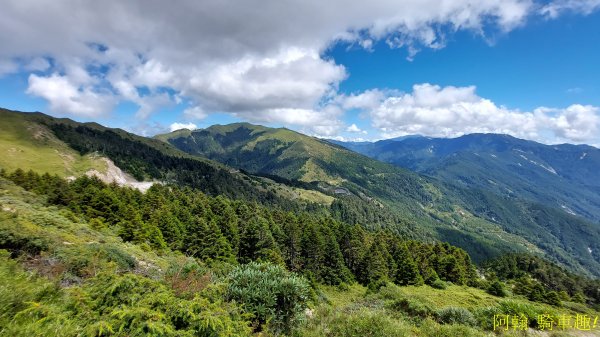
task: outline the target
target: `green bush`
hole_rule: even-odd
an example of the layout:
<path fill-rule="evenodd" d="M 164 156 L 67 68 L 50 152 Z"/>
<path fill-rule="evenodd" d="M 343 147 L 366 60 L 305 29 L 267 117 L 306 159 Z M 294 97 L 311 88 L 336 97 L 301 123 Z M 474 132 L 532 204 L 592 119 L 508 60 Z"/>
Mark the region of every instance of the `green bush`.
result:
<path fill-rule="evenodd" d="M 504 284 L 499 281 L 495 281 L 491 283 L 487 289 L 487 292 L 492 295 L 500 297 L 506 297 L 507 293 L 505 289 Z"/>
<path fill-rule="evenodd" d="M 438 279 L 437 279 L 431 283 L 431 287 L 435 288 L 436 289 L 440 289 L 442 290 L 447 288 L 447 284 L 445 281 Z"/>
<path fill-rule="evenodd" d="M 242 304 L 246 311 L 254 316 L 255 329 L 260 329 L 267 325 L 272 331 L 290 333 L 302 318 L 303 312 L 307 306 L 310 292 L 308 283 L 305 279 L 287 271 L 282 266 L 265 263 L 252 262 L 248 264 L 236 267 L 229 275 L 229 284 L 226 295 L 229 300 L 233 300 Z"/>
<path fill-rule="evenodd" d="M 22 226 L 14 219 L 3 213 L 0 213 L 0 249 L 8 250 L 11 254 L 14 257 L 23 253 L 27 254 L 36 255 L 43 251 L 48 249 L 49 245 L 49 241 L 40 235 L 35 235 L 38 233 L 31 233 L 22 229 Z"/>
<path fill-rule="evenodd" d="M 470 326 L 476 326 L 476 320 L 473 314 L 468 310 L 464 308 L 460 307 L 448 307 L 437 311 L 436 316 L 438 322 L 444 324 L 460 324 Z"/>
<path fill-rule="evenodd" d="M 416 299 L 401 298 L 397 300 L 392 301 L 388 306 L 388 308 L 395 311 L 402 312 L 410 316 L 423 318 L 430 317 L 434 317 L 435 313 L 431 306 Z"/>

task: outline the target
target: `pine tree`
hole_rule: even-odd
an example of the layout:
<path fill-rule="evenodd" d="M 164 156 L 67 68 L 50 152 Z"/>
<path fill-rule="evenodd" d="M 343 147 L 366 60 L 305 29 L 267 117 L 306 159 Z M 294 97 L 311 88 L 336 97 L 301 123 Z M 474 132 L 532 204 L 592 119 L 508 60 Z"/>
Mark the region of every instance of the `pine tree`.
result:
<path fill-rule="evenodd" d="M 185 227 L 165 206 L 164 208 L 159 209 L 152 214 L 149 220 L 150 224 L 159 228 L 169 248 L 176 250 L 182 249 L 185 232 Z"/>
<path fill-rule="evenodd" d="M 197 256 L 204 260 L 209 262 L 214 261 L 218 261 L 235 262 L 235 258 L 232 252 L 231 246 L 225 237 L 224 237 L 219 228 L 213 220 L 208 222 L 204 222 L 204 233 L 197 233 L 200 238 L 200 249 Z"/>
<path fill-rule="evenodd" d="M 237 255 L 239 247 L 240 236 L 239 229 L 238 218 L 229 200 L 222 196 L 218 196 L 211 201 L 211 209 L 217 220 L 217 223 L 223 235 L 226 237 L 232 248 L 234 255 Z"/>
<path fill-rule="evenodd" d="M 424 281 L 420 273 L 417 265 L 413 259 L 405 243 L 397 240 L 392 249 L 392 255 L 396 264 L 397 268 L 394 280 L 398 285 L 422 285 Z"/>
<path fill-rule="evenodd" d="M 324 241 L 324 245 L 320 252 L 323 256 L 321 258 L 323 265 L 321 269 L 321 272 L 318 276 L 323 283 L 333 285 L 337 285 L 343 282 L 349 282 L 352 278 L 351 274 L 345 263 L 337 241 L 332 231 L 327 227 L 323 227 L 324 229 L 323 237 Z"/>
<path fill-rule="evenodd" d="M 252 261 L 268 261 L 277 264 L 283 264 L 284 262 L 280 252 L 272 235 L 268 227 L 268 223 L 264 218 L 254 217 L 247 222 L 242 228 L 240 238 L 239 261 L 245 263 Z"/>
<path fill-rule="evenodd" d="M 365 255 L 362 264 L 363 273 L 362 280 L 363 284 L 377 283 L 383 281 L 390 281 L 390 275 L 393 272 L 390 268 L 391 255 L 390 255 L 384 242 L 380 240 L 374 240 L 374 241 Z"/>
<path fill-rule="evenodd" d="M 296 272 L 300 271 L 302 267 L 302 256 L 301 258 L 302 249 L 301 245 L 302 241 L 302 230 L 297 218 L 291 213 L 284 218 L 282 216 L 283 226 L 283 231 L 285 234 L 284 242 L 281 246 L 282 254 L 289 270 Z"/>

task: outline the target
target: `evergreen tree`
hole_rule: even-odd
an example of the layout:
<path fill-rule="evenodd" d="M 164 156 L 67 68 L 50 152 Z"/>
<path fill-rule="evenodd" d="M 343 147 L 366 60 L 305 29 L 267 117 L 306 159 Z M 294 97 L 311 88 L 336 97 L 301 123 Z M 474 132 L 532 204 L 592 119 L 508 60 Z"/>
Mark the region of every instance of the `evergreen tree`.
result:
<path fill-rule="evenodd" d="M 422 285 L 424 281 L 420 273 L 417 265 L 410 254 L 405 243 L 398 240 L 394 240 L 396 241 L 392 250 L 392 255 L 397 267 L 394 279 L 395 283 L 402 285 Z"/>
<path fill-rule="evenodd" d="M 320 273 L 318 276 L 323 283 L 333 285 L 337 285 L 343 282 L 348 282 L 352 280 L 351 272 L 346 266 L 337 241 L 332 231 L 328 227 L 324 227 L 324 235 L 323 233 L 324 244 L 320 252 L 323 256 L 321 258 L 323 265 Z"/>
<path fill-rule="evenodd" d="M 259 217 L 251 218 L 243 227 L 240 237 L 239 262 L 246 263 L 252 261 L 268 261 L 277 264 L 283 264 L 284 262 L 280 252 L 270 231 L 266 220 Z"/>
<path fill-rule="evenodd" d="M 380 240 L 375 240 L 371 245 L 364 257 L 362 263 L 364 273 L 361 280 L 363 284 L 377 283 L 381 281 L 387 281 L 391 280 L 390 274 L 392 276 L 394 271 L 391 267 L 391 263 L 393 263 L 393 259 L 387 250 L 387 248 L 384 242 Z"/>
<path fill-rule="evenodd" d="M 294 215 L 290 213 L 280 220 L 283 221 L 283 231 L 285 235 L 284 241 L 281 247 L 282 254 L 289 270 L 297 272 L 301 270 L 302 266 L 302 230 L 298 220 Z"/>
<path fill-rule="evenodd" d="M 185 236 L 185 226 L 165 207 L 164 207 L 154 212 L 149 220 L 150 224 L 159 228 L 169 248 L 176 250 L 182 249 Z"/>

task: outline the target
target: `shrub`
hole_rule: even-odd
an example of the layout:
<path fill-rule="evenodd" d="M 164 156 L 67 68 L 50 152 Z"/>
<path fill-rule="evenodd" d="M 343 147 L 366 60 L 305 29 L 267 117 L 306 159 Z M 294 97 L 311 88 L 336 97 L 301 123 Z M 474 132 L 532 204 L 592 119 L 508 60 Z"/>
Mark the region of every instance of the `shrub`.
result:
<path fill-rule="evenodd" d="M 442 290 L 447 288 L 447 283 L 439 279 L 437 279 L 431 283 L 431 287 L 435 288 L 436 289 L 440 289 Z"/>
<path fill-rule="evenodd" d="M 507 295 L 504 285 L 499 281 L 496 280 L 488 286 L 487 292 L 492 295 L 500 297 L 506 297 Z"/>
<path fill-rule="evenodd" d="M 395 311 L 403 312 L 408 315 L 411 316 L 423 318 L 430 317 L 434 316 L 435 313 L 433 309 L 427 304 L 415 299 L 402 298 L 391 302 L 388 306 L 391 309 Z"/>
<path fill-rule="evenodd" d="M 545 294 L 544 302 L 554 306 L 561 306 L 561 302 L 560 295 L 555 291 L 550 291 Z"/>
<path fill-rule="evenodd" d="M 5 214 L 0 214 L 0 223 L 3 223 L 0 227 L 0 249 L 5 249 L 9 251 L 13 257 L 20 255 L 23 253 L 32 255 L 36 255 L 43 251 L 48 249 L 49 243 L 47 239 L 24 230 L 21 225 L 17 223 L 14 219 L 7 219 Z"/>
<path fill-rule="evenodd" d="M 444 324 L 460 324 L 470 326 L 476 326 L 476 321 L 474 315 L 468 310 L 464 308 L 460 307 L 448 307 L 440 310 L 436 312 L 436 317 L 438 322 Z"/>
<path fill-rule="evenodd" d="M 308 283 L 305 279 L 287 271 L 282 266 L 265 263 L 252 262 L 237 267 L 230 273 L 229 278 L 230 282 L 226 295 L 229 300 L 234 300 L 242 304 L 245 310 L 253 315 L 255 327 L 260 330 L 266 324 L 276 332 L 290 333 L 300 320 L 306 307 L 310 292 Z"/>
<path fill-rule="evenodd" d="M 376 281 L 371 281 L 367 286 L 367 293 L 369 294 L 373 293 L 377 293 L 381 288 L 386 286 L 388 282 L 387 281 L 383 279 L 380 279 Z"/>

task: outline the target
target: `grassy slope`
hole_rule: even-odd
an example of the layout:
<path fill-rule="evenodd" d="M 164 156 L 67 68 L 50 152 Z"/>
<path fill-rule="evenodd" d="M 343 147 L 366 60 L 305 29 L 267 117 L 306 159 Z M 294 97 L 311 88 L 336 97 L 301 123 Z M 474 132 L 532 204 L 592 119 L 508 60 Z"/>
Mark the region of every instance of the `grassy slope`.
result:
<path fill-rule="evenodd" d="M 74 127 L 83 126 L 94 130 L 114 132 L 119 137 L 129 142 L 136 142 L 157 150 L 163 154 L 173 157 L 189 158 L 212 167 L 216 170 L 222 170 L 231 171 L 232 178 L 245 180 L 252 184 L 257 191 L 271 191 L 285 198 L 292 200 L 299 200 L 327 205 L 331 204 L 334 198 L 318 191 L 284 185 L 262 177 L 250 177 L 244 174 L 233 171 L 228 167 L 218 162 L 187 154 L 160 140 L 138 136 L 119 129 L 106 128 L 96 123 L 80 123 L 64 118 L 55 118 L 39 113 L 24 113 L 0 109 L 0 163 L 0 167 L 10 171 L 20 168 L 27 170 L 31 169 L 40 173 L 58 174 L 63 177 L 80 176 L 92 168 L 102 173 L 106 172 L 106 163 L 101 156 L 94 153 L 82 155 L 61 140 L 50 130 L 50 126 L 58 124 L 67 125 Z"/>
<path fill-rule="evenodd" d="M 401 287 L 390 285 L 381 289 L 378 293 L 368 294 L 367 289 L 359 285 L 352 285 L 344 290 L 329 286 L 320 286 L 321 295 L 327 299 L 327 304 L 321 304 L 316 311 L 317 315 L 325 316 L 307 324 L 305 328 L 310 336 L 332 330 L 332 326 L 339 325 L 339 329 L 349 328 L 356 333 L 370 333 L 374 336 L 383 336 L 380 329 L 372 328 L 368 331 L 359 331 L 364 328 L 356 325 L 367 323 L 372 324 L 377 323 L 386 326 L 399 321 L 404 323 L 393 326 L 403 333 L 383 331 L 397 336 L 497 336 L 490 332 L 494 314 L 505 314 L 513 310 L 530 315 L 549 314 L 553 317 L 572 316 L 584 314 L 594 318 L 600 314 L 578 303 L 564 302 L 562 308 L 530 301 L 520 296 L 510 295 L 504 298 L 493 296 L 480 289 L 463 286 L 449 285 L 445 290 L 437 289 L 427 286 L 411 286 Z M 471 327 L 460 324 L 440 325 L 434 322 L 436 314 L 448 308 L 462 308 L 467 310 L 474 316 L 476 323 Z M 587 333 L 572 329 L 563 331 L 555 326 L 554 330 L 563 334 L 547 334 L 533 330 L 513 334 L 509 331 L 501 334 L 505 336 L 596 336 L 599 332 L 595 330 Z M 407 299 L 415 307 L 419 308 L 424 317 L 416 316 L 416 312 L 406 312 L 393 304 L 400 299 Z M 359 336 L 360 334 L 334 334 L 331 336 Z M 353 327 L 347 327 L 338 321 L 346 322 Z M 409 327 L 416 322 L 420 329 Z M 481 327 L 488 327 L 483 331 Z"/>
<path fill-rule="evenodd" d="M 30 169 L 42 173 L 46 172 L 64 177 L 80 175 L 91 169 L 95 169 L 101 172 L 106 172 L 106 163 L 93 154 L 82 156 L 56 137 L 48 128 L 34 121 L 34 115 L 27 116 L 0 109 L 0 166 L 11 171 L 19 168 Z"/>

